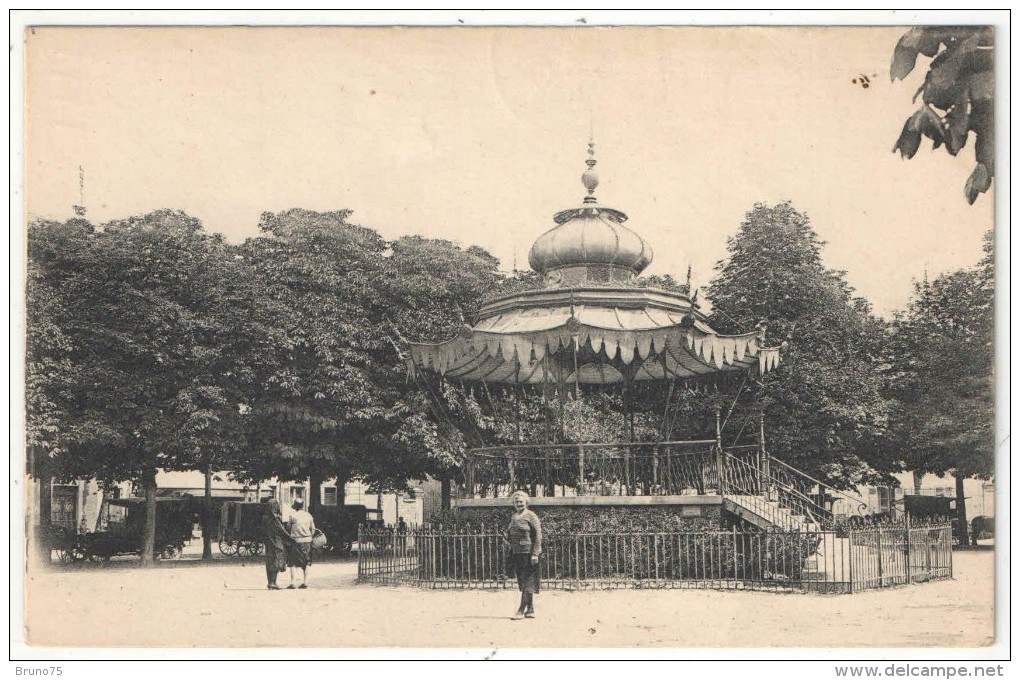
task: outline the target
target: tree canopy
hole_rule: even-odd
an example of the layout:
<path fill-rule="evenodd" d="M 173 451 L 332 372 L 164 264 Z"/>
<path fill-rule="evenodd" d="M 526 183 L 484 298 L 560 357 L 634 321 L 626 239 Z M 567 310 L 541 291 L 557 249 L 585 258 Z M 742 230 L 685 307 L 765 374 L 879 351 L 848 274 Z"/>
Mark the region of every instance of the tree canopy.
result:
<path fill-rule="evenodd" d="M 975 266 L 940 275 L 934 279 L 915 283 L 914 294 L 905 310 L 897 314 L 890 326 L 886 347 L 888 391 L 892 399 L 892 430 L 896 435 L 896 448 L 902 452 L 908 469 L 937 474 L 956 472 L 966 477 L 989 478 L 994 472 L 994 285 L 992 241 L 990 231 L 985 238 L 985 257 Z"/>
<path fill-rule="evenodd" d="M 249 447 L 234 465 L 235 473 L 251 482 L 274 475 L 286 479 L 364 479 L 377 488 L 404 488 L 408 483 L 452 462 L 450 447 L 439 435 L 418 387 L 407 383 L 407 372 L 399 356 L 402 338 L 432 338 L 451 335 L 464 324 L 463 310 L 475 308 L 481 295 L 496 283 L 496 260 L 479 248 L 463 249 L 451 242 L 411 236 L 387 243 L 373 230 L 350 223 L 351 211 L 319 212 L 291 210 L 277 214 L 263 214 L 260 236 L 249 240 L 238 249 L 253 282 L 252 314 L 264 319 L 269 344 L 259 356 L 249 397 Z"/>
<path fill-rule="evenodd" d="M 864 299 L 854 296 L 841 271 L 826 269 L 821 259 L 822 243 L 806 217 L 787 202 L 772 206 L 758 204 L 749 212 L 736 235 L 728 239 L 728 257 L 717 264 L 717 274 L 706 290 L 712 305 L 712 325 L 725 332 L 737 332 L 765 322 L 768 344 L 785 344 L 783 362 L 757 389 L 759 404 L 767 417 L 769 448 L 788 462 L 839 487 L 876 479 L 886 465 L 878 445 L 884 431 L 886 405 L 880 393 L 881 385 L 875 370 L 884 327 Z"/>
<path fill-rule="evenodd" d="M 27 419 L 30 444 L 55 476 L 113 481 L 137 480 L 154 501 L 156 470 L 197 470 L 208 455 L 224 445 L 224 429 L 236 426 L 236 408 L 229 397 L 236 353 L 229 351 L 232 328 L 222 323 L 223 284 L 229 260 L 223 239 L 206 234 L 198 221 L 179 211 L 161 210 L 139 217 L 107 223 L 100 231 L 80 218 L 64 223 L 36 222 L 29 226 L 29 331 L 27 349 Z M 146 547 L 143 560 L 151 560 L 151 532 Z"/>

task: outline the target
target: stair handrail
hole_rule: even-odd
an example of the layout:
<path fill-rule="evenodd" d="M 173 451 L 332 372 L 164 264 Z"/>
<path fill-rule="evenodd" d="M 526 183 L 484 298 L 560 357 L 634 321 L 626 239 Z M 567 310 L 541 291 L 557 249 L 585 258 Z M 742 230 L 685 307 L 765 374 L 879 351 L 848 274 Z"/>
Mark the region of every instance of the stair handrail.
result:
<path fill-rule="evenodd" d="M 794 487 L 790 486 L 772 475 L 769 476 L 770 481 L 774 481 L 776 485 L 780 487 L 784 490 L 799 497 L 803 500 L 814 505 L 818 505 L 813 499 L 799 491 Z M 738 463 L 750 468 L 752 466 L 727 452 L 726 453 L 727 457 L 732 459 Z M 790 466 L 784 466 L 796 472 L 797 472 L 795 468 L 790 468 Z M 774 461 L 775 459 L 770 459 Z"/>
<path fill-rule="evenodd" d="M 794 487 L 790 486 L 774 475 L 770 473 L 768 477 L 769 484 L 774 484 L 779 490 L 793 496 L 799 501 L 811 522 L 819 526 L 822 524 L 812 511 L 812 505 L 818 513 L 824 515 L 826 512 L 825 508 L 821 506 L 808 496 L 802 493 Z M 748 463 L 733 455 L 728 451 L 724 451 L 727 459 L 757 472 L 761 471 Z M 784 466 L 798 473 L 799 471 L 784 464 Z M 751 495 L 756 495 L 749 491 L 747 493 Z"/>
<path fill-rule="evenodd" d="M 854 496 L 848 493 L 833 487 L 831 485 L 816 479 L 807 474 L 802 471 L 795 468 L 781 460 L 770 455 L 770 463 L 774 462 L 794 473 L 812 482 L 821 488 L 824 487 L 830 491 L 841 496 L 847 500 L 858 504 L 858 510 L 862 510 L 867 508 L 867 502 L 859 496 Z"/>

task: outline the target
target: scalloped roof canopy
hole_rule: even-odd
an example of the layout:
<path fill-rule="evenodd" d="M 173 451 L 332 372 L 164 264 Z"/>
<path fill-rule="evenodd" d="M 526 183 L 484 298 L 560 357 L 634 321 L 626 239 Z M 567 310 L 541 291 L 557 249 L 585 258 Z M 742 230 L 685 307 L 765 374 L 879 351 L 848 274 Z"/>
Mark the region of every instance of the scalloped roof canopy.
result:
<path fill-rule="evenodd" d="M 684 379 L 733 371 L 769 371 L 780 362 L 779 347 L 763 347 L 764 327 L 749 333 L 727 336 L 716 333 L 690 298 L 678 292 L 635 287 L 629 282 L 652 261 L 652 249 L 637 233 L 622 224 L 628 217 L 618 210 L 598 206 L 593 193 L 599 181 L 595 171 L 594 146 L 591 142 L 582 181 L 588 192 L 582 206 L 555 214 L 557 226 L 538 237 L 529 254 L 530 265 L 545 278 L 545 287 L 490 301 L 479 310 L 477 325 L 465 328 L 458 336 L 440 344 L 412 343 L 408 370 L 426 369 L 455 380 L 521 384 L 610 384 L 623 381 Z"/>

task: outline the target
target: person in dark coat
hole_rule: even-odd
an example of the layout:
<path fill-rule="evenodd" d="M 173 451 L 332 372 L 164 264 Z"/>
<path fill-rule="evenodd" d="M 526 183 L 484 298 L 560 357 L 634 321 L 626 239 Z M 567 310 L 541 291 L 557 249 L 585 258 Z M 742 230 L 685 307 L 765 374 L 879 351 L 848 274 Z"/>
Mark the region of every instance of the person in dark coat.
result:
<path fill-rule="evenodd" d="M 265 549 L 267 584 L 267 588 L 271 590 L 281 589 L 277 584 L 278 573 L 286 571 L 289 556 L 292 561 L 301 554 L 296 542 L 290 535 L 287 529 L 282 522 L 282 514 L 279 502 L 271 498 L 266 504 L 262 521 L 262 526 L 265 537 Z"/>
<path fill-rule="evenodd" d="M 528 496 L 524 491 L 517 491 L 511 497 L 515 510 L 508 528 L 508 541 L 510 545 L 512 563 L 521 593 L 520 606 L 511 619 L 535 618 L 534 603 L 534 595 L 539 592 L 539 557 L 542 551 L 542 533 L 540 520 L 535 513 L 527 508 Z"/>

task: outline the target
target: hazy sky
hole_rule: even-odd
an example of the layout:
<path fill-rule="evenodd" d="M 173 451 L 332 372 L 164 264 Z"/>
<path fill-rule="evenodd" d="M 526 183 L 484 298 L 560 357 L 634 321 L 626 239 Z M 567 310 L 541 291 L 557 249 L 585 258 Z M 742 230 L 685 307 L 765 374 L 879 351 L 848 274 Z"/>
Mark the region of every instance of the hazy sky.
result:
<path fill-rule="evenodd" d="M 298 207 L 316 210 L 354 209 L 356 221 L 390 238 L 411 232 L 484 246 L 507 267 L 526 267 L 530 243 L 553 225 L 552 213 L 580 204 L 586 144 L 593 128 L 601 179 L 599 202 L 629 213 L 628 224 L 652 244 L 656 257 L 647 272 L 682 276 L 691 262 L 696 285 L 705 285 L 747 210 L 756 202 L 792 201 L 828 244 L 822 253 L 827 266 L 847 270 L 849 282 L 883 314 L 903 306 L 911 291 L 911 279 L 973 264 L 981 257 L 981 234 L 993 224 L 991 194 L 968 207 L 962 189 L 974 162 L 970 145 L 956 159 L 925 146 L 911 162 L 891 153 L 928 60 L 907 82 L 889 83 L 888 65 L 900 28 L 605 28 L 38 28 L 26 38 L 26 204 L 29 215 L 66 219 L 78 197 L 78 165 L 85 166 L 85 199 L 91 220 L 98 222 L 165 207 L 185 210 L 236 242 L 255 233 L 260 213 Z"/>

